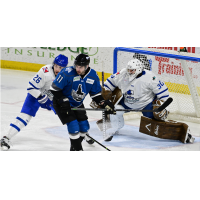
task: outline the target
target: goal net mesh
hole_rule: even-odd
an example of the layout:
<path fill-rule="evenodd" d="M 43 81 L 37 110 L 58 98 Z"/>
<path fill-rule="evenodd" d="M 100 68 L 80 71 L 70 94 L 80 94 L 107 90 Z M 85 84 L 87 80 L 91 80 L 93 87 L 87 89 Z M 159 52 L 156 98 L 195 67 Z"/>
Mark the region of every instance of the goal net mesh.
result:
<path fill-rule="evenodd" d="M 169 96 L 173 98 L 173 102 L 170 106 L 170 113 L 168 119 L 191 121 L 196 123 L 200 123 L 200 117 L 198 117 L 189 86 L 186 77 L 185 70 L 183 69 L 182 60 L 170 57 L 164 57 L 152 55 L 122 51 L 117 51 L 117 65 L 116 70 L 119 71 L 126 67 L 127 63 L 134 57 L 140 59 L 144 65 L 144 69 L 151 70 L 163 81 L 164 81 L 169 90 L 170 94 Z M 188 81 L 193 81 L 198 97 L 200 103 L 200 62 L 194 61 L 186 60 L 186 65 L 188 68 L 192 78 Z M 180 53 L 175 51 L 170 50 L 166 50 L 146 48 L 141 48 L 141 50 L 148 51 L 171 54 L 176 55 L 180 55 Z M 195 57 L 200 58 L 200 55 L 196 54 L 187 53 L 181 53 L 181 55 Z M 128 115 L 132 115 L 131 113 Z"/>

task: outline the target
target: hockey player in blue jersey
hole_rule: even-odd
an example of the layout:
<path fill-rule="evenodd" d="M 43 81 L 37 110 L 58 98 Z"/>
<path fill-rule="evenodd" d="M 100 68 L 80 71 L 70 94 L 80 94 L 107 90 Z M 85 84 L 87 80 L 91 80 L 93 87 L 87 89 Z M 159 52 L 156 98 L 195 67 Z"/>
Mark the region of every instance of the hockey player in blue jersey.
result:
<path fill-rule="evenodd" d="M 17 133 L 21 131 L 21 129 L 28 125 L 28 124 L 32 118 L 33 117 L 35 117 L 37 112 L 40 107 L 44 109 L 50 110 L 54 109 L 52 107 L 53 103 L 48 97 L 45 93 L 45 91 L 49 90 L 53 80 L 54 80 L 59 72 L 68 65 L 68 57 L 65 56 L 60 54 L 60 55 L 55 58 L 53 62 L 53 64 L 46 65 L 42 67 L 34 77 L 29 81 L 27 90 L 28 92 L 27 96 L 22 108 L 21 113 L 17 116 L 15 121 L 14 122 L 10 124 L 10 127 L 8 133 L 2 138 L 0 142 L 2 150 L 6 150 L 10 149 L 10 141 Z"/>
<path fill-rule="evenodd" d="M 50 89 L 54 96 L 53 103 L 54 109 L 55 107 L 56 112 L 62 123 L 67 125 L 69 135 L 71 143 L 70 151 L 82 151 L 83 149 L 81 143 L 89 129 L 88 117 L 87 116 L 86 111 L 76 111 L 70 109 L 72 108 L 84 108 L 83 101 L 88 93 L 92 99 L 103 108 L 107 109 L 109 113 L 114 114 L 114 105 L 108 100 L 104 100 L 101 94 L 101 87 L 99 78 L 95 70 L 94 70 L 89 67 L 90 59 L 88 55 L 83 54 L 79 54 L 75 59 L 74 66 L 66 68 L 61 71 L 53 82 Z"/>

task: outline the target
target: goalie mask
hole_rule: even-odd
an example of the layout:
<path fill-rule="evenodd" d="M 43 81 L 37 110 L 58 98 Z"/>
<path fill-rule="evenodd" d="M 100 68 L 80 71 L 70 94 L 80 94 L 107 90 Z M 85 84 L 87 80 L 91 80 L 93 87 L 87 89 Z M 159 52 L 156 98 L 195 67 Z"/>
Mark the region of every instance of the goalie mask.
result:
<path fill-rule="evenodd" d="M 133 81 L 141 72 L 142 74 L 143 68 L 143 64 L 137 59 L 132 59 L 134 60 L 130 60 L 127 65 L 126 70 L 127 68 L 127 72 L 129 79 L 129 81 Z"/>

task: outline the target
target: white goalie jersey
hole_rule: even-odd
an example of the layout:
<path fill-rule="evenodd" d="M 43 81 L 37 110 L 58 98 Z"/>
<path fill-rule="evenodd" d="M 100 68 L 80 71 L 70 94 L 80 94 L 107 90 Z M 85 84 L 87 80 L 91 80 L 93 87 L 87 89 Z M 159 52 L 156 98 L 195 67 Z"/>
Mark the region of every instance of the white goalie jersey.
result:
<path fill-rule="evenodd" d="M 28 93 L 30 93 L 33 97 L 37 98 L 41 95 L 43 95 L 43 93 L 45 90 L 49 90 L 52 83 L 55 79 L 55 76 L 54 71 L 52 67 L 52 65 L 44 65 L 33 78 L 29 81 L 28 88 L 27 87 Z"/>
<path fill-rule="evenodd" d="M 106 81 L 104 85 L 105 89 L 108 90 L 114 91 L 114 90 L 117 86 L 122 92 L 124 100 L 124 104 L 129 108 L 131 109 L 140 110 L 144 108 L 156 98 L 161 99 L 165 101 L 168 99 L 169 95 L 168 89 L 164 83 L 152 72 L 147 70 L 143 70 L 142 75 L 130 82 L 129 79 L 126 68 L 124 68 L 119 72 L 115 74 L 110 76 Z"/>

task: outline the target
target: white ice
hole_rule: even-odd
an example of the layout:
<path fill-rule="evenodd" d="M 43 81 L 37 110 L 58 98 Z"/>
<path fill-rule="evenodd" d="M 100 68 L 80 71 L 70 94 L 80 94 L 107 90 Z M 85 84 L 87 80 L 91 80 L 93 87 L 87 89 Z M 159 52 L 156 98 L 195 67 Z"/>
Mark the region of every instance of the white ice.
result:
<path fill-rule="evenodd" d="M 125 127 L 121 129 L 118 135 L 115 135 L 111 142 L 104 142 L 101 132 L 98 129 L 95 122 L 101 118 L 101 112 L 93 111 L 89 111 L 88 114 L 91 128 L 89 134 L 112 151 L 136 151 L 134 150 L 145 151 L 200 151 L 200 124 L 190 122 L 186 122 L 190 127 L 192 135 L 195 137 L 195 144 L 183 144 L 179 141 L 158 139 L 154 137 L 148 136 L 139 132 L 139 119 L 130 119 L 125 121 Z M 69 151 L 70 145 L 67 129 L 67 127 L 62 125 L 59 119 L 52 111 L 48 111 L 40 108 L 37 114 L 26 127 L 19 132 L 12 140 L 12 145 L 10 151 Z M 29 81 L 35 74 L 35 72 L 30 72 L 15 70 L 1 69 L 1 137 L 5 135 L 9 128 L 9 124 L 13 122 L 20 112 L 22 106 L 27 94 L 27 90 L 26 89 Z M 83 145 L 84 151 L 108 151 L 97 144 L 89 145 L 84 140 Z M 89 107 L 91 100 L 88 94 L 85 100 L 85 107 Z"/>

